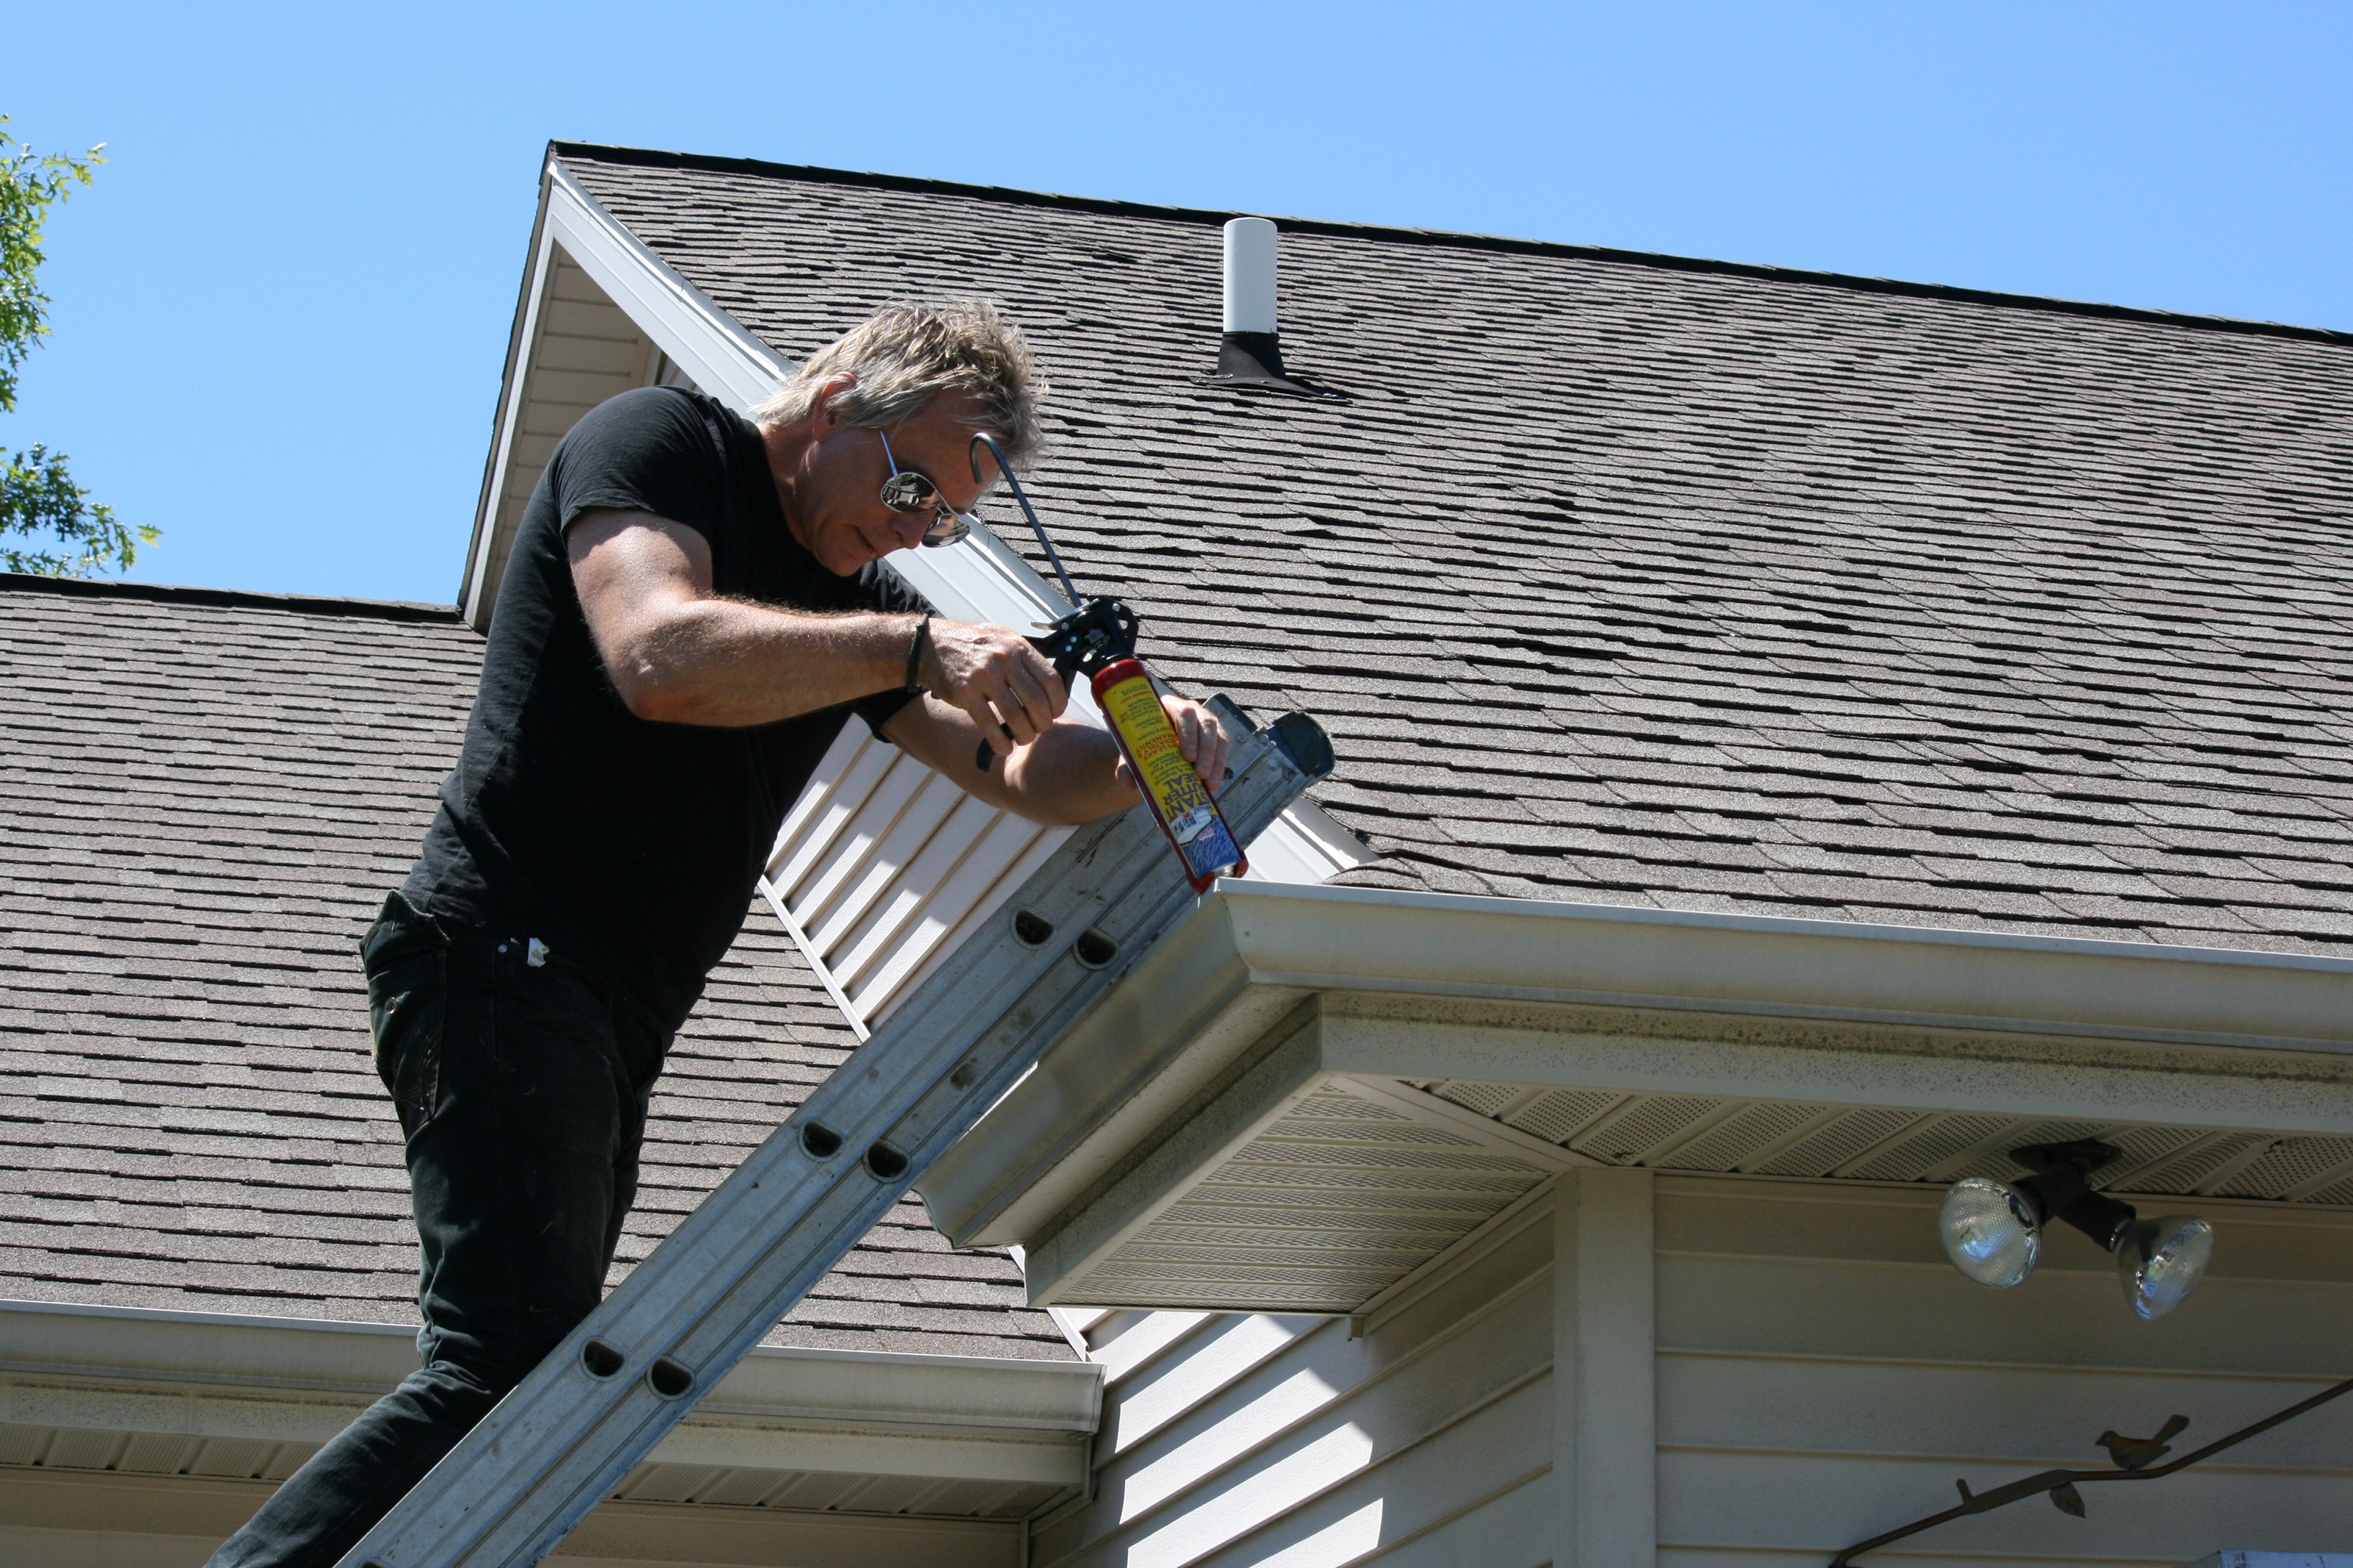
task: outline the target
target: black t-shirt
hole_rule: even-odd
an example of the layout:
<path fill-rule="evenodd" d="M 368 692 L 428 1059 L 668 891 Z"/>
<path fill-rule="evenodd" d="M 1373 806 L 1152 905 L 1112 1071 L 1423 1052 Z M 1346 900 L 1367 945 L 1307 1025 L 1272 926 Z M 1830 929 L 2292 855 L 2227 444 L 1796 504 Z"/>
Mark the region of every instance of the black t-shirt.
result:
<path fill-rule="evenodd" d="M 618 395 L 588 413 L 559 444 L 529 501 L 501 581 L 464 747 L 403 894 L 435 916 L 543 940 L 561 957 L 588 967 L 670 1030 L 682 1021 L 738 930 L 783 817 L 852 711 L 878 728 L 910 698 L 902 689 L 759 728 L 718 728 L 650 721 L 632 716 L 614 689 L 596 653 L 572 578 L 564 531 L 586 510 L 643 510 L 697 530 L 710 543 L 717 594 L 808 610 L 907 610 L 923 604 L 892 571 L 871 564 L 851 578 L 828 574 L 788 531 L 756 426 L 707 396 L 673 388 L 643 388 Z"/>

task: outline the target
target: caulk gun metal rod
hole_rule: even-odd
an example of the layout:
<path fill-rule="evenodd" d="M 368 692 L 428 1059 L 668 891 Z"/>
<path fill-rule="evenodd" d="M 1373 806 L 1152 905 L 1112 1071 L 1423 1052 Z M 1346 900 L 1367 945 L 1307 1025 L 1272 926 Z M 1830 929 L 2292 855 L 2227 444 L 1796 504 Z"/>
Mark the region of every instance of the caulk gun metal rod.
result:
<path fill-rule="evenodd" d="M 986 444 L 1056 572 L 1070 608 L 1080 609 L 1082 602 L 1057 551 L 1013 468 L 994 438 L 984 433 L 976 433 L 973 440 L 976 444 Z M 976 458 L 974 464 L 976 479 L 979 478 Z"/>
<path fill-rule="evenodd" d="M 951 958 L 517 1388 L 343 1560 L 348 1568 L 522 1568 L 551 1550 L 866 1232 L 1051 1042 L 1193 907 L 1194 900 L 1149 814 L 1133 811 L 1079 832 L 1027 883 L 999 919 Z M 1244 742 L 1224 798 L 1230 819 L 1246 838 L 1265 827 L 1309 781 L 1263 731 Z M 1098 970 L 1080 963 L 1072 943 L 1092 928 L 1118 942 L 1114 962 Z M 600 1381 L 584 1368 L 582 1350 L 593 1337 L 626 1356 L 619 1373 Z M 688 1397 L 663 1397 L 647 1375 L 664 1358 L 692 1373 Z M 1032 949 L 1011 935 L 1011 913 L 1024 908 L 1053 922 L 1052 937 Z M 841 1135 L 840 1149 L 822 1161 L 804 1152 L 801 1131 L 815 1121 Z M 881 1179 L 860 1157 L 879 1142 L 904 1153 L 903 1170 Z"/>

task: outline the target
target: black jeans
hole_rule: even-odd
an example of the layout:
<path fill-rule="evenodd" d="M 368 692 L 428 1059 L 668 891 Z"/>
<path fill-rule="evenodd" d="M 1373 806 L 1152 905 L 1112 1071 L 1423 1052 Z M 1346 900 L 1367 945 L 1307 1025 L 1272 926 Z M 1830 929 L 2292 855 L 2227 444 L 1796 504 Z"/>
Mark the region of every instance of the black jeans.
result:
<path fill-rule="evenodd" d="M 634 1191 L 646 1110 L 669 1037 L 607 995 L 595 979 L 522 933 L 445 929 L 395 893 L 363 943 L 377 1072 L 396 1100 L 421 1246 L 419 1367 L 302 1466 L 211 1560 L 208 1568 L 329 1568 L 596 1305 Z"/>

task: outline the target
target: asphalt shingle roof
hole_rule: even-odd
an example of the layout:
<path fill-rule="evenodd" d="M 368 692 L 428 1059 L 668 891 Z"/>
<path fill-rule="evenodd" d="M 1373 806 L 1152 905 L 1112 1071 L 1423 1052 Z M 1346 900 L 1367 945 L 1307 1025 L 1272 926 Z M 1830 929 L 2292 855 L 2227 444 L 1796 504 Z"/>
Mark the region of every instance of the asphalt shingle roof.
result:
<path fill-rule="evenodd" d="M 1349 879 L 1455 891 L 2335 953 L 2353 943 L 2353 337 L 1468 237 L 1285 223 L 1282 264 L 1285 355 L 1351 400 L 1312 402 L 1204 386 L 1218 344 L 1218 215 L 561 144 L 565 167 L 652 250 L 778 352 L 804 355 L 889 297 L 993 296 L 1026 325 L 1057 390 L 1031 484 L 1082 587 L 1125 595 L 1145 618 L 1145 651 L 1173 680 L 1322 720 L 1341 760 L 1320 801 L 1384 854 Z"/>
<path fill-rule="evenodd" d="M 372 1321 L 414 1321 L 415 1247 L 396 1124 L 371 1068 L 356 940 L 407 868 L 462 735 L 482 644 L 448 608 L 74 584 L 0 578 L 0 1297 Z M 640 1194 L 615 1273 L 643 1255 L 848 1052 L 855 1039 L 772 915 L 757 909 L 673 1050 L 649 1128 Z M 952 1253 L 911 1200 L 869 1237 L 767 1342 L 1038 1359 L 1076 1359 L 1047 1314 L 1027 1308 L 1018 1269 L 999 1253 Z"/>

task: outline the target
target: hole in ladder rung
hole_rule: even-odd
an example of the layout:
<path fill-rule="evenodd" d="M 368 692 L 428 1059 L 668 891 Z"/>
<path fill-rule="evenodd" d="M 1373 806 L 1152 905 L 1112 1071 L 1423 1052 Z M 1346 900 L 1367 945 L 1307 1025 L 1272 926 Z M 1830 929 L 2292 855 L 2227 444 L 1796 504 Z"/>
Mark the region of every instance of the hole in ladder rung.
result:
<path fill-rule="evenodd" d="M 813 1121 L 805 1126 L 801 1134 L 801 1143 L 806 1152 L 819 1160 L 828 1159 L 839 1151 L 843 1141 L 839 1133 L 820 1123 Z"/>
<path fill-rule="evenodd" d="M 691 1391 L 694 1384 L 694 1375 L 691 1370 L 674 1359 L 665 1356 L 656 1360 L 648 1370 L 647 1380 L 656 1394 L 667 1399 L 677 1399 Z"/>
<path fill-rule="evenodd" d="M 625 1364 L 626 1357 L 623 1352 L 600 1340 L 591 1339 L 584 1344 L 581 1353 L 582 1364 L 588 1374 L 600 1380 L 608 1379 L 618 1373 Z"/>
<path fill-rule="evenodd" d="M 1117 956 L 1118 947 L 1117 942 L 1098 929 L 1090 929 L 1080 935 L 1073 945 L 1074 954 L 1082 964 L 1092 969 L 1104 968 Z"/>
<path fill-rule="evenodd" d="M 1023 909 L 1017 911 L 1013 918 L 1013 931 L 1016 940 L 1023 945 L 1034 948 L 1042 945 L 1052 937 L 1055 929 L 1053 923 L 1032 910 Z"/>
<path fill-rule="evenodd" d="M 907 1155 L 887 1142 L 878 1142 L 867 1151 L 864 1162 L 871 1173 L 879 1179 L 888 1181 L 903 1174 L 910 1163 Z"/>

